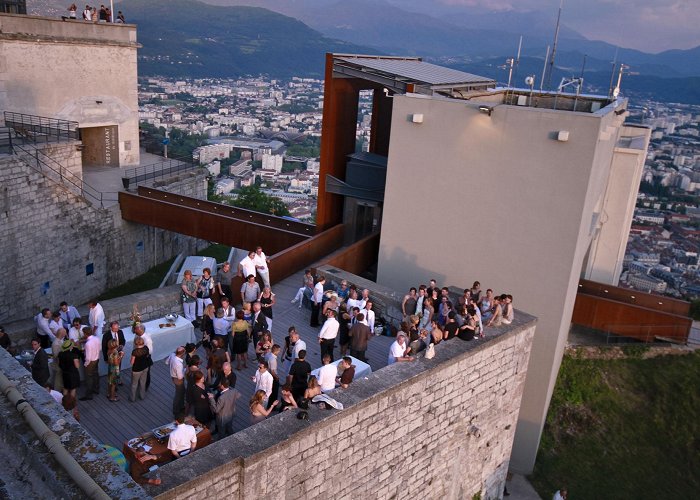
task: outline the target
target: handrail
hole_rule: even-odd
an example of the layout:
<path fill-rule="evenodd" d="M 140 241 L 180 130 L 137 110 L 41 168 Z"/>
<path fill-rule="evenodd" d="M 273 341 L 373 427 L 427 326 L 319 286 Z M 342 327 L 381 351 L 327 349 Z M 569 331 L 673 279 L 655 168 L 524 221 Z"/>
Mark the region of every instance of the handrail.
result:
<path fill-rule="evenodd" d="M 102 192 L 84 182 L 82 178 L 78 177 L 67 169 L 60 163 L 48 155 L 37 148 L 29 149 L 17 144 L 12 145 L 14 152 L 21 151 L 23 155 L 18 154 L 19 158 L 30 166 L 34 167 L 37 171 L 59 183 L 67 188 L 76 195 L 83 197 L 87 201 L 105 208 L 106 201 L 117 201 L 118 192 Z M 104 195 L 115 194 L 113 200 Z"/>
<path fill-rule="evenodd" d="M 124 178 L 129 180 L 125 182 L 125 186 L 137 186 L 144 181 L 153 180 L 180 173 L 186 171 L 201 168 L 190 160 L 178 157 L 166 158 L 158 162 L 125 170 Z"/>
<path fill-rule="evenodd" d="M 80 140 L 79 122 L 60 119 L 7 111 L 4 111 L 4 117 L 5 125 L 14 130 L 16 135 L 27 141 L 32 143 L 43 142 L 58 142 L 62 139 Z"/>

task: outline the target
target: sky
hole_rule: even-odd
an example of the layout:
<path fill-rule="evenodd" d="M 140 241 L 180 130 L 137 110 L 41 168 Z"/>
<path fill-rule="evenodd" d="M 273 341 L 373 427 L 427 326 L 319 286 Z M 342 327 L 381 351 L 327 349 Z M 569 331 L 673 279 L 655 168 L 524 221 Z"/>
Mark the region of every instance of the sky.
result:
<path fill-rule="evenodd" d="M 670 49 L 687 49 L 700 45 L 700 0 L 564 0 L 562 23 L 577 31 L 589 39 L 600 40 L 626 47 L 654 53 Z M 546 12 L 555 17 L 561 0 L 388 0 L 394 4 L 412 10 L 426 12 L 430 9 L 444 13 L 456 8 L 472 8 L 497 11 L 512 10 L 526 11 L 531 10 Z"/>

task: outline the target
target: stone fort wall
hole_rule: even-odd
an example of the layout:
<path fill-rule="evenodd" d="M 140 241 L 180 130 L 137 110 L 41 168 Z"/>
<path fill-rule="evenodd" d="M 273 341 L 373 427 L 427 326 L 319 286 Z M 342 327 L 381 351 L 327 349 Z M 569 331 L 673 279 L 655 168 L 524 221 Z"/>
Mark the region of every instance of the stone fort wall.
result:
<path fill-rule="evenodd" d="M 485 341 L 467 342 L 456 340 L 438 345 L 434 359 L 391 365 L 352 385 L 334 397 L 345 405 L 344 411 L 330 411 L 311 408 L 309 422 L 297 419 L 294 411 L 280 414 L 161 468 L 162 487 L 147 487 L 147 491 L 158 499 L 221 498 L 270 498 L 303 499 L 324 497 L 343 498 L 424 498 L 469 499 L 478 494 L 483 498 L 501 498 L 505 481 L 535 326 L 535 319 L 519 311 L 512 326 L 495 329 L 496 333 Z"/>
<path fill-rule="evenodd" d="M 181 252 L 193 253 L 207 242 L 179 234 L 125 221 L 121 217 L 118 205 L 103 209 L 94 206 L 56 182 L 47 178 L 14 156 L 0 155 L 0 264 L 6 273 L 0 283 L 0 323 L 30 317 L 45 307 L 56 308 L 63 299 L 74 304 L 82 304 L 107 289 L 125 282 L 143 273 L 153 266 Z M 182 178 L 167 188 L 171 191 L 202 198 L 206 197 L 206 180 L 202 175 Z M 70 165 L 70 154 L 66 152 L 61 159 Z M 51 154 L 62 156 L 56 150 Z M 74 145 L 66 146 L 75 151 Z"/>

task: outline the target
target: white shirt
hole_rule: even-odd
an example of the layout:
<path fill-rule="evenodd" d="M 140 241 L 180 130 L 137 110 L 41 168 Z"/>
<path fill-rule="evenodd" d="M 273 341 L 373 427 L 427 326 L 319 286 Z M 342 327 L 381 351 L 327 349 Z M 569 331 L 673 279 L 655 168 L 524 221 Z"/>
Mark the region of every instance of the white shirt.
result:
<path fill-rule="evenodd" d="M 170 368 L 170 377 L 176 379 L 184 379 L 184 360 L 176 355 L 175 353 L 171 353 L 171 354 L 166 360 L 166 364 L 168 364 Z"/>
<path fill-rule="evenodd" d="M 394 341 L 391 346 L 388 359 L 388 365 L 395 363 L 397 358 L 403 357 L 406 349 L 405 346 L 401 346 L 398 341 Z"/>
<path fill-rule="evenodd" d="M 99 338 L 95 335 L 91 335 L 88 339 L 85 344 L 84 352 L 85 356 L 85 361 L 84 363 L 86 367 L 90 362 L 98 361 L 100 356 L 101 350 L 101 342 Z"/>
<path fill-rule="evenodd" d="M 366 324 L 368 325 L 372 333 L 374 333 L 375 315 L 374 311 L 372 310 L 368 310 L 364 309 L 360 311 L 364 315 Z"/>
<path fill-rule="evenodd" d="M 84 20 L 89 21 L 93 20 L 92 19 L 92 14 L 90 9 L 85 9 L 83 12 Z"/>
<path fill-rule="evenodd" d="M 145 332 L 144 332 L 142 336 L 140 337 L 144 340 L 144 344 L 149 350 L 149 354 L 153 355 L 154 354 L 153 347 L 153 343 L 151 335 Z"/>
<path fill-rule="evenodd" d="M 268 364 L 268 371 L 272 374 L 273 370 L 278 377 L 280 373 L 277 373 L 278 367 L 278 360 L 276 356 L 271 352 L 268 352 L 264 357 L 265 360 Z"/>
<path fill-rule="evenodd" d="M 305 350 L 307 349 L 305 341 L 304 341 L 300 339 L 295 343 L 295 345 L 292 352 L 292 362 L 293 362 L 298 358 L 298 354 L 301 350 Z"/>
<path fill-rule="evenodd" d="M 89 324 L 93 329 L 94 332 L 98 333 L 102 333 L 104 327 L 105 319 L 104 311 L 101 305 L 98 303 L 94 307 L 90 309 L 89 316 Z"/>
<path fill-rule="evenodd" d="M 347 300 L 347 308 L 348 312 L 353 311 L 351 310 L 355 307 L 362 309 L 364 308 L 363 304 L 361 307 L 361 301 L 357 299 L 353 299 L 351 298 Z"/>
<path fill-rule="evenodd" d="M 178 424 L 175 430 L 170 433 L 168 441 L 168 449 L 173 451 L 180 452 L 191 449 L 192 444 L 196 445 L 197 441 L 196 432 L 193 426 L 184 423 L 182 424 Z"/>
<path fill-rule="evenodd" d="M 322 391 L 325 392 L 331 390 L 335 388 L 335 382 L 338 371 L 337 370 L 337 366 L 332 364 L 328 364 L 323 366 L 319 369 L 318 376 L 318 381 Z"/>
<path fill-rule="evenodd" d="M 267 259 L 265 253 L 261 251 L 260 255 L 256 253 L 254 260 L 256 266 L 260 266 L 260 269 L 257 269 L 261 272 L 264 273 L 268 272 Z"/>
<path fill-rule="evenodd" d="M 266 395 L 266 401 L 270 396 L 272 391 L 272 387 L 274 380 L 271 374 L 267 371 L 262 373 L 258 370 L 255 375 L 254 379 L 255 385 L 255 393 L 259 390 L 263 390 Z"/>
<path fill-rule="evenodd" d="M 77 328 L 73 327 L 72 326 L 68 332 L 68 338 L 74 342 L 79 342 L 80 338 L 83 336 L 82 331 L 83 325 L 81 325 Z"/>
<path fill-rule="evenodd" d="M 324 291 L 324 284 L 320 282 L 314 286 L 313 301 L 318 304 L 322 302 Z"/>
<path fill-rule="evenodd" d="M 44 317 L 40 312 L 34 318 L 37 328 L 36 330 L 38 335 L 43 336 L 48 336 L 53 341 L 54 335 L 49 326 L 49 319 Z"/>
<path fill-rule="evenodd" d="M 322 327 L 319 333 L 318 337 L 322 339 L 335 339 L 337 336 L 339 328 L 339 322 L 334 318 L 327 318 Z"/>
<path fill-rule="evenodd" d="M 61 320 L 56 321 L 52 319 L 52 320 L 49 321 L 49 328 L 55 336 L 58 330 L 58 329 L 63 328 L 63 325 Z"/>
<path fill-rule="evenodd" d="M 214 318 L 213 322 L 214 334 L 220 336 L 226 336 L 231 326 L 230 322 L 223 318 Z"/>
<path fill-rule="evenodd" d="M 240 266 L 241 266 L 244 278 L 250 275 L 257 276 L 256 265 L 255 259 L 251 259 L 247 256 L 239 262 Z"/>

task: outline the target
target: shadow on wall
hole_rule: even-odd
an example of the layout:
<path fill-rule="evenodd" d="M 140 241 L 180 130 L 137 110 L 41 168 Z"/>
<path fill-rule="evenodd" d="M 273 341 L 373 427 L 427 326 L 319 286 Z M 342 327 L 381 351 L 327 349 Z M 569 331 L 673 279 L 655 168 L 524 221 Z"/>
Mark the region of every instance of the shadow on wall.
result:
<path fill-rule="evenodd" d="M 386 257 L 387 252 L 380 249 L 378 261 L 377 282 L 384 286 L 390 287 L 400 292 L 405 293 L 411 287 L 417 287 L 422 284 L 428 285 L 430 279 L 435 279 L 439 287 L 452 285 L 463 286 L 460 284 L 446 283 L 447 276 L 416 265 L 416 254 L 410 254 L 400 247 L 394 247 L 389 256 L 390 257 Z M 440 259 L 440 249 L 437 247 L 434 258 Z"/>

